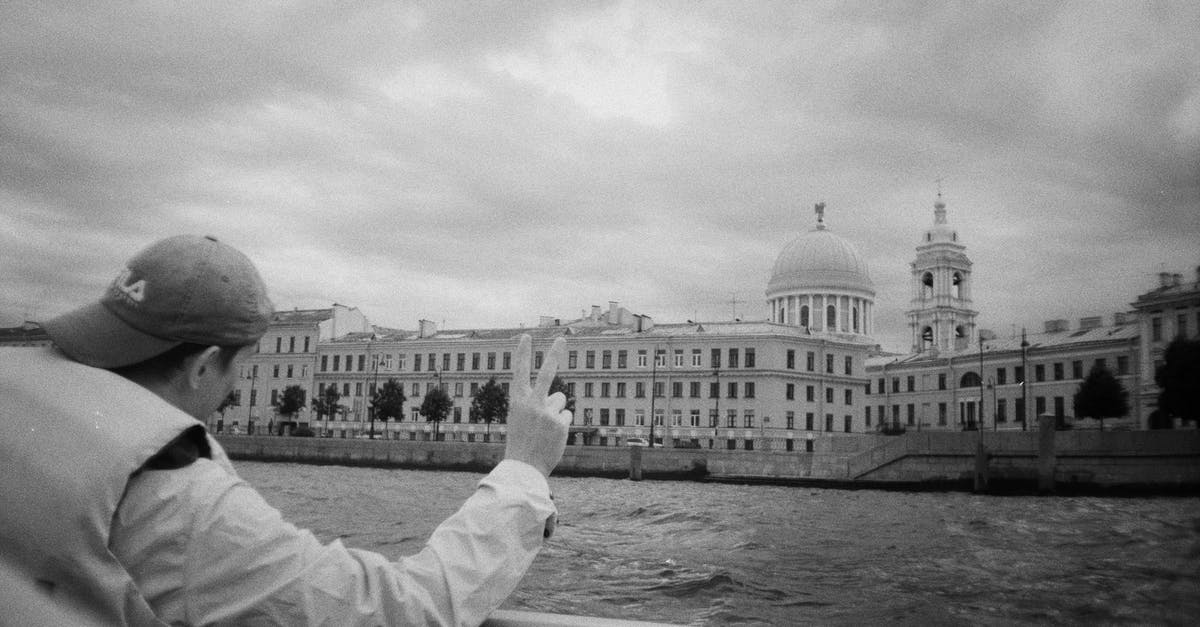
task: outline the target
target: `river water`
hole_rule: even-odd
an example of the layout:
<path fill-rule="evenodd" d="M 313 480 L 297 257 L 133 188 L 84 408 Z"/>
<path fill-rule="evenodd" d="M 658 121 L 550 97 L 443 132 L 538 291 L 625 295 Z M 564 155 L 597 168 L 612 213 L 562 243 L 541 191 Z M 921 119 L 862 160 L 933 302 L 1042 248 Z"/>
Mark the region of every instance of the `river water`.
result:
<path fill-rule="evenodd" d="M 560 512 L 560 526 L 504 608 L 700 625 L 897 623 L 917 625 L 1102 624 L 1196 625 L 1200 620 L 1200 498 L 989 497 L 958 493 L 914 493 L 554 477 L 551 483 Z M 340 537 L 349 546 L 372 549 L 394 559 L 417 552 L 433 529 L 470 495 L 480 474 L 238 462 L 239 473 L 291 520 L 326 541 Z"/>

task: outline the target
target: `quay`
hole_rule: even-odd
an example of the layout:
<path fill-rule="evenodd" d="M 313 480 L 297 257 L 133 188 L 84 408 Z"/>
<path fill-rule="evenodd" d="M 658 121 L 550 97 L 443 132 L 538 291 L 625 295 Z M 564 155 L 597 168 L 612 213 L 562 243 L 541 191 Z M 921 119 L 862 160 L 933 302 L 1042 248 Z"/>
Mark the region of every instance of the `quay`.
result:
<path fill-rule="evenodd" d="M 873 435 L 817 439 L 813 451 L 752 451 L 719 449 L 569 446 L 554 474 L 560 476 L 587 476 L 619 479 L 680 480 L 774 484 L 852 489 L 967 490 L 996 493 L 1091 494 L 1120 495 L 1200 494 L 1200 430 L 1178 430 L 1109 432 L 1045 429 L 1036 431 L 964 432 L 910 432 L 895 436 Z M 257 435 L 216 435 L 228 454 L 236 460 L 486 472 L 502 459 L 504 444 L 484 443 L 324 438 Z"/>

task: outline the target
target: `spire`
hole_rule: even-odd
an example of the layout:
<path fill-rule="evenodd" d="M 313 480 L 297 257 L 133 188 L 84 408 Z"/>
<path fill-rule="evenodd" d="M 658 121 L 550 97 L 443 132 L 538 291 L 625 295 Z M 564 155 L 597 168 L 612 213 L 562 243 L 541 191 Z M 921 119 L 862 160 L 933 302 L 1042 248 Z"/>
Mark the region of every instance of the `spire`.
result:
<path fill-rule="evenodd" d="M 939 190 L 936 202 L 934 203 L 935 211 L 935 224 L 947 224 L 946 215 L 946 205 L 942 200 L 941 192 Z"/>
<path fill-rule="evenodd" d="M 815 203 L 814 210 L 817 216 L 817 223 L 816 230 L 825 230 L 826 227 L 824 223 L 825 206 L 824 202 Z"/>

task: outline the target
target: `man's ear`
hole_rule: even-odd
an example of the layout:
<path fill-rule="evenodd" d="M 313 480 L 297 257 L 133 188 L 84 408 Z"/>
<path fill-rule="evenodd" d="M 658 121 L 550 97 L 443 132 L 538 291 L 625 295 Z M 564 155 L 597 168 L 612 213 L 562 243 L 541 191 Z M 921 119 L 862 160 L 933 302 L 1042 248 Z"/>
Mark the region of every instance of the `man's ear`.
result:
<path fill-rule="evenodd" d="M 210 346 L 202 351 L 193 355 L 186 366 L 187 382 L 192 389 L 197 389 L 204 378 L 219 372 L 220 346 Z"/>

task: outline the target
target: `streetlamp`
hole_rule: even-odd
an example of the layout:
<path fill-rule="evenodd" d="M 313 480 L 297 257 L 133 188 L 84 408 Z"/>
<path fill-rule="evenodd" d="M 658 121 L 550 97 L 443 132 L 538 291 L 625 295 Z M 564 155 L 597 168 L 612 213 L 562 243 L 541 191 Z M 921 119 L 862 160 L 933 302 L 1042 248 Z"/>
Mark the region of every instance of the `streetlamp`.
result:
<path fill-rule="evenodd" d="M 1026 358 L 1029 345 L 1026 335 L 1026 329 L 1022 328 L 1021 352 L 1022 362 L 1022 375 L 1021 379 L 1022 397 L 1022 408 L 1021 415 L 1022 431 L 1027 430 L 1027 415 L 1028 399 L 1027 394 L 1028 390 L 1027 381 L 1028 376 Z"/>
<path fill-rule="evenodd" d="M 247 405 L 248 409 L 247 424 L 247 435 L 253 435 L 253 408 L 256 402 L 255 391 L 255 385 L 257 377 L 258 365 L 255 364 L 251 366 L 251 375 L 247 378 L 251 380 L 249 399 Z"/>
<path fill-rule="evenodd" d="M 710 449 L 714 448 L 716 439 L 718 438 L 718 431 L 720 419 L 719 405 L 720 393 L 719 366 L 713 370 L 716 385 L 714 397 L 715 406 L 712 421 L 712 426 L 714 430 L 713 437 L 710 441 Z"/>
<path fill-rule="evenodd" d="M 650 411 L 650 424 L 649 443 L 651 449 L 655 444 L 655 427 L 656 417 L 655 413 L 656 393 L 656 376 L 658 357 L 658 346 L 655 344 L 652 366 L 652 377 L 650 393 L 651 398 Z"/>

